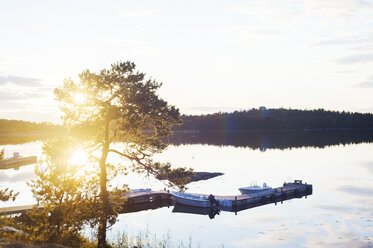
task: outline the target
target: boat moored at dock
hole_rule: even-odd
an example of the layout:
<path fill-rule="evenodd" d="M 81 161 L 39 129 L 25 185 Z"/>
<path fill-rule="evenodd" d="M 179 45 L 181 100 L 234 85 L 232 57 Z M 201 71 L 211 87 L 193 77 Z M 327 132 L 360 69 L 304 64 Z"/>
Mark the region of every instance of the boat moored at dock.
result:
<path fill-rule="evenodd" d="M 172 198 L 176 203 L 189 206 L 201 207 L 206 208 L 213 207 L 219 205 L 219 203 L 215 198 L 213 195 L 203 195 L 184 193 L 172 191 Z"/>
<path fill-rule="evenodd" d="M 242 194 L 248 194 L 260 192 L 266 191 L 272 189 L 272 187 L 270 187 L 265 183 L 263 183 L 263 187 L 261 187 L 257 185 L 251 185 L 253 186 L 239 188 L 239 190 L 241 193 Z"/>
<path fill-rule="evenodd" d="M 229 209 L 250 204 L 264 203 L 268 201 L 275 201 L 280 200 L 287 197 L 296 197 L 309 194 L 312 194 L 312 185 L 304 183 L 300 180 L 295 180 L 294 182 L 284 183 L 282 187 L 273 188 L 269 187 L 265 187 L 265 189 L 253 191 L 247 194 L 224 196 L 215 195 L 215 196 L 205 194 L 172 192 L 172 198 L 176 203 L 190 206 L 203 207 L 209 207 L 214 206 L 211 201 L 216 201 L 217 205 L 225 209 Z"/>

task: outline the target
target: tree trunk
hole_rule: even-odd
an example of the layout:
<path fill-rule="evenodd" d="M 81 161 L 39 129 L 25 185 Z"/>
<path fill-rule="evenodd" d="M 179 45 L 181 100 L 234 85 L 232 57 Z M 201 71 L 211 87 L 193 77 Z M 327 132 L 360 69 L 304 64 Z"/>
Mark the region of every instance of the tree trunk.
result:
<path fill-rule="evenodd" d="M 106 246 L 106 236 L 107 222 L 107 218 L 110 212 L 110 209 L 107 188 L 107 182 L 106 161 L 109 149 L 109 125 L 110 121 L 106 121 L 105 124 L 105 141 L 104 141 L 102 153 L 100 161 L 100 199 L 102 204 L 102 214 L 100 217 L 99 225 L 98 230 L 98 248 L 105 248 Z"/>

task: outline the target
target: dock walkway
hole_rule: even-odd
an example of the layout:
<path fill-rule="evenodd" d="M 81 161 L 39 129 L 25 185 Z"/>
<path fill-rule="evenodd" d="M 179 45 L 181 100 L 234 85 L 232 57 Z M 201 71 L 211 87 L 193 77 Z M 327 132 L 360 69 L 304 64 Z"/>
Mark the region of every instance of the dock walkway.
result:
<path fill-rule="evenodd" d="M 150 191 L 142 191 L 133 193 L 129 193 L 125 196 L 127 196 L 126 202 L 125 200 L 124 206 L 132 207 L 143 204 L 159 202 L 168 201 L 166 200 L 170 201 L 172 196 L 168 191 L 154 191 L 148 190 Z M 35 207 L 38 209 L 42 209 L 44 207 L 41 205 L 23 205 L 25 206 L 20 206 L 8 207 L 0 208 L 0 216 L 3 215 L 8 215 L 21 214 L 31 210 Z"/>
<path fill-rule="evenodd" d="M 12 169 L 10 168 L 16 169 L 21 166 L 38 163 L 37 162 L 37 157 L 35 156 L 22 157 L 18 156 L 18 157 L 16 156 L 2 160 L 0 160 L 0 169 Z"/>
<path fill-rule="evenodd" d="M 312 194 L 312 185 L 308 184 L 304 184 L 298 180 L 293 183 L 284 183 L 282 187 L 275 188 L 256 193 L 236 195 L 234 196 L 222 196 L 214 195 L 215 199 L 219 202 L 219 206 L 226 209 L 249 205 L 252 204 L 257 204 L 264 203 L 268 201 L 276 202 L 289 197 L 300 197 L 304 195 Z M 202 196 L 207 197 L 210 195 L 204 194 L 195 194 Z"/>

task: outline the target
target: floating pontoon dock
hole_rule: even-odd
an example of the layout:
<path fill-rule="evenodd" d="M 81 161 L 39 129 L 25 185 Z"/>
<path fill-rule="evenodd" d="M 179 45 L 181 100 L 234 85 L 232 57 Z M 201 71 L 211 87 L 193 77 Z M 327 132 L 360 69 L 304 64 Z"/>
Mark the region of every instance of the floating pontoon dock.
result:
<path fill-rule="evenodd" d="M 153 205 L 149 208 L 157 208 L 161 206 L 168 206 L 172 205 L 171 197 L 172 195 L 167 191 L 153 191 L 149 190 L 130 193 L 127 194 L 127 199 L 124 204 L 122 212 L 132 212 L 137 211 L 146 210 L 148 206 Z M 40 205 L 39 206 L 33 205 L 27 205 L 23 206 L 8 207 L 0 208 L 0 215 L 6 215 L 21 214 L 31 210 L 35 207 L 38 209 L 42 209 L 44 207 Z"/>
<path fill-rule="evenodd" d="M 274 188 L 270 190 L 245 195 L 227 196 L 215 196 L 215 199 L 219 201 L 219 205 L 218 208 L 224 211 L 238 212 L 239 211 L 250 208 L 271 203 L 275 203 L 295 198 L 300 198 L 312 194 L 312 185 L 306 183 L 302 183 L 299 179 L 292 183 L 284 183 L 282 187 Z M 153 191 L 148 189 L 142 191 L 130 193 L 127 194 L 127 199 L 122 206 L 123 208 L 121 212 L 135 212 L 149 209 L 153 209 L 166 206 L 172 206 L 172 196 L 170 192 L 165 190 Z M 34 205 L 26 205 L 28 206 L 23 206 L 0 208 L 0 215 L 20 214 L 33 209 Z M 199 195 L 208 197 L 208 194 L 197 194 Z M 37 208 L 42 208 L 42 206 L 37 206 Z"/>
<path fill-rule="evenodd" d="M 292 183 L 284 183 L 282 187 L 275 188 L 254 193 L 237 195 L 235 196 L 222 196 L 214 195 L 215 199 L 219 202 L 219 206 L 224 210 L 230 211 L 230 209 L 248 205 L 253 205 L 262 203 L 266 203 L 267 201 L 276 202 L 289 197 L 293 198 L 302 196 L 312 194 L 312 185 L 305 183 L 303 184 L 301 180 L 296 180 Z M 208 195 L 204 194 L 195 194 L 198 195 L 208 197 Z"/>
<path fill-rule="evenodd" d="M 4 169 L 17 168 L 21 166 L 38 163 L 37 162 L 37 157 L 35 156 L 21 157 L 18 152 L 13 153 L 13 157 L 2 160 L 0 160 L 0 169 Z"/>

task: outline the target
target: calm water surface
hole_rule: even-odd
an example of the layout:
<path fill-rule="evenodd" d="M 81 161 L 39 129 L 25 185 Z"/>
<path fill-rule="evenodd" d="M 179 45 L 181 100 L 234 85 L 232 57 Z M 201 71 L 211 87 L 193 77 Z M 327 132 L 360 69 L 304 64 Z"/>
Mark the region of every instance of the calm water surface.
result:
<path fill-rule="evenodd" d="M 192 145 L 170 146 L 167 151 L 157 156 L 157 160 L 170 162 L 177 166 L 191 167 L 198 171 L 223 172 L 225 175 L 205 181 L 190 183 L 188 192 L 228 195 L 239 194 L 238 188 L 254 182 L 260 183 L 265 182 L 274 187 L 281 186 L 284 181 L 300 179 L 313 185 L 313 194 L 306 199 L 294 199 L 277 205 L 272 204 L 245 210 L 237 213 L 223 212 L 211 219 L 206 215 L 172 213 L 173 207 L 166 207 L 158 209 L 120 215 L 119 220 L 112 228 L 109 234 L 113 239 L 118 232 L 126 230 L 131 234 L 148 229 L 159 237 L 170 235 L 174 241 L 182 241 L 187 244 L 191 236 L 193 247 L 354 247 L 373 247 L 373 144 L 362 143 L 353 145 L 342 145 L 323 148 L 268 149 L 264 152 L 242 147 L 206 145 Z M 21 192 L 16 202 L 0 203 L 0 207 L 11 205 L 22 205 L 35 203 L 25 181 L 34 178 L 33 165 L 14 170 L 0 171 L 0 187 L 9 187 Z M 131 188 L 141 188 L 164 189 L 164 184 L 153 179 L 138 175 L 128 175 L 117 178 L 116 183 L 128 183 Z M 23 144 L 6 146 L 6 155 L 10 157 L 13 151 L 19 151 L 23 155 L 41 155 L 41 141 Z M 113 156 L 109 159 L 114 163 L 123 162 L 120 158 Z"/>

